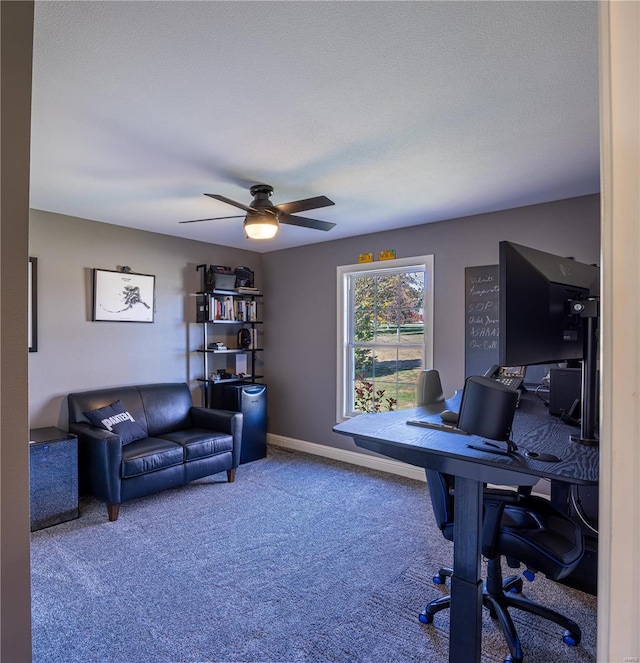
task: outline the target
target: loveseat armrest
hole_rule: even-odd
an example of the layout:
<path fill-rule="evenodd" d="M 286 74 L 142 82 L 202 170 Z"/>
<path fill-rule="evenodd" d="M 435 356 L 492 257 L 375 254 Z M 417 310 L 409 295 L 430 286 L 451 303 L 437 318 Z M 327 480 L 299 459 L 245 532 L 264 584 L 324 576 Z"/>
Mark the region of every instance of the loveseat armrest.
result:
<path fill-rule="evenodd" d="M 86 423 L 69 423 L 69 432 L 78 436 L 79 466 L 79 472 L 81 485 L 95 496 L 109 504 L 119 504 L 121 500 L 121 482 L 122 440 L 120 436 L 105 430 L 94 427 Z"/>
<path fill-rule="evenodd" d="M 238 412 L 219 409 L 199 407 L 193 406 L 191 410 L 192 425 L 195 427 L 211 430 L 232 435 L 233 439 L 233 459 L 232 468 L 237 468 L 240 463 L 240 458 L 242 438 L 243 414 Z"/>

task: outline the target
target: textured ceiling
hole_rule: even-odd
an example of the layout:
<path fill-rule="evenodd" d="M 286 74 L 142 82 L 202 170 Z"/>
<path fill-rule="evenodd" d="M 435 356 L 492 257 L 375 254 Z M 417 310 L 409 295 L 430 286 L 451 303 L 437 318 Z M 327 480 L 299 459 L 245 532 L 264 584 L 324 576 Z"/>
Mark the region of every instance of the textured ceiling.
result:
<path fill-rule="evenodd" d="M 36 1 L 35 19 L 30 207 L 260 252 L 599 192 L 597 2 L 554 2 L 351 2 L 190 2 Z M 303 214 L 338 224 L 330 233 L 284 225 L 275 239 L 261 242 L 244 238 L 241 218 L 182 225 L 178 221 L 234 214 L 241 211 L 202 195 L 209 191 L 249 204 L 249 186 L 262 181 L 275 187 L 274 204 L 325 194 L 337 205 Z"/>

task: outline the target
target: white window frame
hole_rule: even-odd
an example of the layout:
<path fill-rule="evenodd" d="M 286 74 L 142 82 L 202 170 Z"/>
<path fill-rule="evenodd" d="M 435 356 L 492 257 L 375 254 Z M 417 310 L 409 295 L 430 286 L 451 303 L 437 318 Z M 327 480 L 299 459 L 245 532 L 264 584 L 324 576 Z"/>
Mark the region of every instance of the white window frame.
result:
<path fill-rule="evenodd" d="M 350 299 L 348 289 L 349 277 L 360 272 L 369 272 L 373 274 L 396 273 L 400 271 L 425 271 L 424 310 L 424 348 L 422 368 L 431 368 L 433 364 L 433 337 L 434 255 L 425 255 L 415 257 L 376 262 L 354 264 L 337 267 L 337 399 L 336 406 L 337 421 L 343 421 L 354 416 L 347 412 L 347 380 L 351 385 L 348 333 L 348 324 L 350 312 Z"/>

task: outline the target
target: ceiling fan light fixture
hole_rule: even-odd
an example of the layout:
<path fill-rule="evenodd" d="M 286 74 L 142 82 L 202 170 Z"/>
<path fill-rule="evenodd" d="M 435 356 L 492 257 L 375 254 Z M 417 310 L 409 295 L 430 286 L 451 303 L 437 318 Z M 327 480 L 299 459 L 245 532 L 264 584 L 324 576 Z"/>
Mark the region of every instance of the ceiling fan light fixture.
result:
<path fill-rule="evenodd" d="M 253 239 L 270 239 L 274 237 L 278 231 L 279 227 L 277 218 L 272 214 L 247 214 L 244 223 L 245 232 L 248 238 Z"/>

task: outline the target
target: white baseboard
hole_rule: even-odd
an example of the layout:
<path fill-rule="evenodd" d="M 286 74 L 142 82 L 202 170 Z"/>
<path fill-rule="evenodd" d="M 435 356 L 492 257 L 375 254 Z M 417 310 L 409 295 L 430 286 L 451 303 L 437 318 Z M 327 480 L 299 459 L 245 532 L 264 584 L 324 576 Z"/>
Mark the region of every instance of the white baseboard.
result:
<path fill-rule="evenodd" d="M 417 480 L 426 483 L 425 469 L 407 464 L 388 458 L 372 456 L 356 452 L 308 442 L 274 434 L 267 434 L 268 445 L 307 453 L 373 469 Z M 542 480 L 534 488 L 531 494 L 549 499 L 548 488 Z M 504 487 L 488 483 L 489 487 L 498 488 Z"/>
<path fill-rule="evenodd" d="M 267 434 L 268 445 L 307 453 L 373 469 L 421 481 L 426 483 L 425 473 L 423 468 L 403 463 L 395 460 L 332 447 L 325 445 L 303 441 L 274 434 Z"/>

